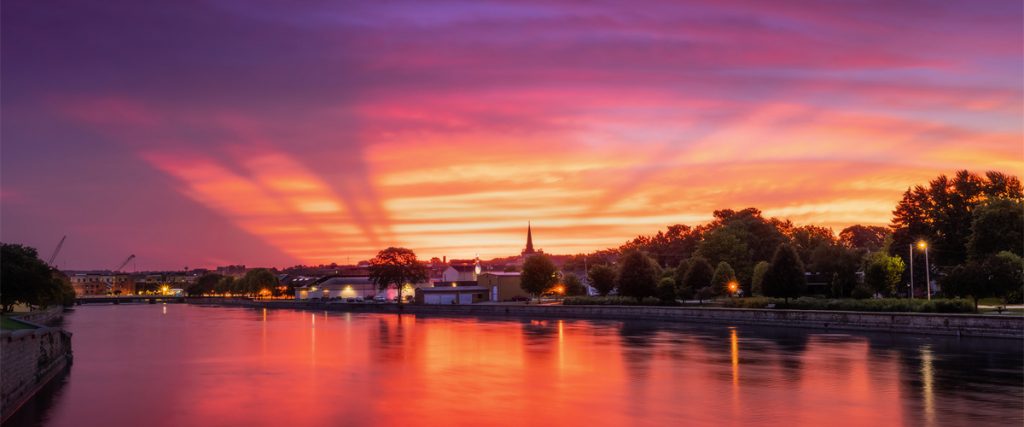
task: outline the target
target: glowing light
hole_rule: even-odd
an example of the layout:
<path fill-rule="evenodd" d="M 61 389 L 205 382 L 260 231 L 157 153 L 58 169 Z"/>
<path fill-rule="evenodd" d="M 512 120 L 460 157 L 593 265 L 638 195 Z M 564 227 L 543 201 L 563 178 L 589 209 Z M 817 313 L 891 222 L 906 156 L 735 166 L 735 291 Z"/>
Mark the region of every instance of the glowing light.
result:
<path fill-rule="evenodd" d="M 168 285 L 164 285 L 160 287 L 162 295 L 166 295 L 170 293 L 169 292 L 170 289 Z"/>
<path fill-rule="evenodd" d="M 738 288 L 738 283 L 734 281 L 732 281 L 728 283 L 728 288 L 730 293 L 734 294 L 737 292 Z"/>
<path fill-rule="evenodd" d="M 924 241 L 919 241 L 917 245 L 919 249 L 924 250 L 927 248 L 927 243 Z"/>

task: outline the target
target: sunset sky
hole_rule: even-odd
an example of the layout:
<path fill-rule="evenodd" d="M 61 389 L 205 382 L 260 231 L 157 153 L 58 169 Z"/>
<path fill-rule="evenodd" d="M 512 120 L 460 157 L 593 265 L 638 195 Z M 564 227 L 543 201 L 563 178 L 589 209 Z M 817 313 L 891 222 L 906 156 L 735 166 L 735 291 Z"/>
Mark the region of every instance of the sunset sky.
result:
<path fill-rule="evenodd" d="M 1024 23 L 1021 1 L 867 1 L 849 2 L 733 0 L 622 2 L 441 1 L 378 2 L 180 1 L 7 0 L 2 5 L 2 138 L 0 198 L 0 240 L 37 246 L 45 259 L 63 234 L 69 237 L 57 264 L 62 268 L 112 268 L 130 254 L 137 254 L 136 269 L 178 269 L 233 264 L 282 267 L 299 263 L 356 262 L 390 245 L 412 247 L 421 258 L 515 255 L 523 248 L 527 221 L 533 221 L 535 244 L 549 253 L 574 253 L 613 246 L 676 223 L 708 222 L 714 209 L 758 207 L 768 215 L 839 229 L 855 223 L 885 225 L 902 190 L 955 169 L 996 170 L 1017 174 L 1024 170 Z"/>

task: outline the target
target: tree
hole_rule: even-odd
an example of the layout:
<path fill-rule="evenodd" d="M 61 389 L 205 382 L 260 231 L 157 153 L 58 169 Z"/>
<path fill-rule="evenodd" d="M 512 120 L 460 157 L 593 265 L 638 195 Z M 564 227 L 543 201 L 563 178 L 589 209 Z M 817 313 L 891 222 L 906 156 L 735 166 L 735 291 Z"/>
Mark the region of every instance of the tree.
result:
<path fill-rule="evenodd" d="M 766 296 L 785 298 L 787 303 L 789 298 L 798 297 L 806 287 L 805 269 L 794 248 L 787 244 L 782 244 L 776 250 L 770 265 L 765 273 L 762 285 L 763 291 Z"/>
<path fill-rule="evenodd" d="M 567 273 L 563 276 L 562 280 L 565 290 L 565 294 L 569 296 L 583 296 L 587 295 L 586 287 L 584 285 L 577 275 L 573 273 Z"/>
<path fill-rule="evenodd" d="M 657 296 L 662 303 L 675 304 L 677 296 L 676 293 L 676 282 L 670 277 L 664 277 L 659 280 L 657 287 Z"/>
<path fill-rule="evenodd" d="M 948 296 L 969 297 L 973 299 L 977 312 L 978 300 L 982 298 L 993 297 L 1003 298 L 1005 302 L 1015 294 L 1021 292 L 1022 282 L 1024 282 L 1024 262 L 1018 255 L 1005 251 L 988 257 L 982 262 L 974 260 L 955 267 L 945 276 L 941 280 L 942 292 Z"/>
<path fill-rule="evenodd" d="M 617 285 L 619 290 L 619 294 L 628 297 L 634 297 L 638 300 L 655 295 L 659 276 L 658 266 L 655 261 L 643 253 L 635 250 L 627 253 L 623 256 L 617 277 Z"/>
<path fill-rule="evenodd" d="M 731 294 L 732 292 L 729 288 L 730 284 L 736 282 L 736 276 L 734 271 L 730 265 L 726 262 L 722 261 L 717 266 L 713 274 L 713 277 L 711 282 L 712 289 L 716 295 L 727 294 Z"/>
<path fill-rule="evenodd" d="M 734 228 L 723 227 L 707 233 L 705 240 L 701 243 L 697 252 L 699 256 L 708 260 L 713 266 L 724 262 L 734 269 L 734 275 L 743 283 L 749 284 L 752 273 L 751 251 L 743 240 L 747 238 L 747 234 Z M 722 292 L 714 286 L 712 289 L 716 295 Z"/>
<path fill-rule="evenodd" d="M 403 303 L 403 289 L 406 284 L 415 284 L 428 280 L 428 275 L 426 266 L 419 262 L 414 252 L 410 249 L 399 247 L 388 247 L 377 254 L 369 263 L 370 281 L 375 284 L 378 290 L 385 291 L 392 285 L 396 287 L 399 304 Z"/>
<path fill-rule="evenodd" d="M 761 261 L 756 264 L 753 270 L 751 285 L 752 295 L 763 295 L 763 283 L 764 277 L 770 265 L 770 263 L 766 261 Z"/>
<path fill-rule="evenodd" d="M 588 274 L 592 285 L 600 296 L 605 296 L 613 290 L 615 286 L 616 273 L 614 269 L 606 265 L 598 265 L 591 267 Z"/>
<path fill-rule="evenodd" d="M 701 257 L 695 257 L 690 260 L 690 265 L 683 279 L 682 288 L 686 295 L 693 295 L 705 287 L 710 288 L 713 278 L 714 272 L 709 262 L 705 259 Z"/>
<path fill-rule="evenodd" d="M 211 294 L 215 292 L 217 286 L 224 277 L 222 275 L 215 273 L 208 273 L 201 276 L 196 282 L 196 283 L 187 288 L 186 293 L 190 296 L 198 296 Z"/>
<path fill-rule="evenodd" d="M 544 254 L 536 254 L 527 258 L 523 265 L 521 276 L 521 288 L 535 297 L 547 291 L 556 284 L 558 279 L 557 268 L 549 257 Z"/>
<path fill-rule="evenodd" d="M 214 287 L 214 293 L 224 295 L 231 293 L 235 288 L 235 278 L 232 276 L 222 276 Z"/>
<path fill-rule="evenodd" d="M 967 243 L 968 254 L 971 259 L 980 260 L 990 255 L 1003 251 L 1008 251 L 1024 257 L 1024 205 L 1021 201 L 1003 198 L 996 198 L 978 206 L 973 212 L 971 226 L 971 234 Z"/>
<path fill-rule="evenodd" d="M 619 250 L 622 254 L 636 249 L 653 257 L 660 266 L 667 267 L 676 265 L 682 260 L 691 256 L 701 239 L 701 231 L 686 225 L 677 224 L 669 226 L 665 232 L 659 231 L 655 236 L 639 236 L 621 246 Z"/>
<path fill-rule="evenodd" d="M 686 273 L 689 269 L 692 257 L 681 261 L 675 269 L 673 278 L 676 285 L 676 295 L 680 298 L 686 299 L 692 296 L 692 293 L 687 293 L 683 286 Z"/>
<path fill-rule="evenodd" d="M 13 306 L 20 303 L 32 306 L 46 306 L 56 304 L 70 305 L 74 303 L 74 291 L 67 277 L 49 266 L 39 258 L 36 249 L 18 244 L 0 244 L 0 302 L 3 312 L 9 312 L 13 310 Z"/>
<path fill-rule="evenodd" d="M 813 265 L 811 258 L 812 253 L 820 247 L 834 245 L 836 241 L 832 229 L 811 225 L 792 228 L 789 234 L 790 239 L 801 260 L 810 271 L 819 272 L 816 266 Z"/>
<path fill-rule="evenodd" d="M 243 278 L 237 283 L 238 289 L 242 294 L 254 295 L 269 294 L 279 283 L 279 279 L 269 270 L 265 268 L 258 268 L 247 271 Z"/>
<path fill-rule="evenodd" d="M 871 252 L 878 251 L 882 246 L 886 238 L 892 234 L 889 228 L 878 226 L 866 226 L 857 224 L 847 227 L 842 230 L 839 235 L 839 243 L 843 246 L 849 249 L 860 249 Z"/>
<path fill-rule="evenodd" d="M 844 245 L 835 244 L 835 245 L 820 246 L 811 254 L 811 261 L 817 271 L 829 280 L 829 290 L 832 297 L 843 298 L 850 296 L 857 283 L 857 272 L 862 263 L 862 249 L 854 248 Z"/>
<path fill-rule="evenodd" d="M 906 269 L 906 266 L 901 258 L 888 255 L 881 251 L 873 254 L 868 258 L 865 268 L 865 284 L 875 292 L 885 295 L 893 295 L 897 294 L 903 273 Z"/>
<path fill-rule="evenodd" d="M 1018 178 L 997 172 L 989 172 L 983 177 L 962 169 L 952 178 L 942 175 L 929 182 L 928 188 L 920 185 L 906 191 L 893 214 L 892 224 L 894 241 L 893 249 L 903 258 L 903 249 L 919 240 L 927 240 L 933 253 L 932 263 L 942 266 L 950 266 L 963 263 L 967 258 L 967 243 L 971 234 L 972 212 L 976 207 L 990 199 L 1003 198 L 1019 201 L 1023 200 L 1021 183 Z"/>

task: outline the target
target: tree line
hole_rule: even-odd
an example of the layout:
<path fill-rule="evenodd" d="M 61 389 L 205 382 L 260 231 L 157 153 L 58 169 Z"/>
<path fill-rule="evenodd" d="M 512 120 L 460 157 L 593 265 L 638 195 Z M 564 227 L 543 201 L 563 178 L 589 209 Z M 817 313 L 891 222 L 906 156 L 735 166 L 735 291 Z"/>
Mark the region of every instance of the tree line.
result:
<path fill-rule="evenodd" d="M 669 302 L 681 298 L 705 299 L 728 294 L 761 295 L 788 298 L 806 294 L 808 274 L 825 287 L 818 292 L 834 298 L 881 296 L 908 296 L 911 251 L 917 251 L 912 258 L 918 297 L 925 296 L 925 267 L 940 284 L 943 294 L 950 297 L 1001 297 L 1012 303 L 1021 301 L 1024 242 L 1024 199 L 1019 178 L 994 171 L 981 175 L 961 170 L 952 178 L 941 175 L 927 185 L 909 188 L 895 208 L 890 227 L 853 225 L 835 234 L 831 229 L 810 225 L 797 227 L 789 220 L 766 218 L 757 208 L 716 210 L 710 223 L 695 227 L 674 224 L 652 236 L 639 236 L 617 248 L 574 257 L 565 264 L 565 271 L 581 270 L 584 256 L 592 267 L 586 272 L 593 287 L 604 296 L 616 289 L 620 295 L 639 298 L 656 297 Z M 928 244 L 930 260 L 926 268 L 923 251 L 911 247 L 920 241 Z"/>

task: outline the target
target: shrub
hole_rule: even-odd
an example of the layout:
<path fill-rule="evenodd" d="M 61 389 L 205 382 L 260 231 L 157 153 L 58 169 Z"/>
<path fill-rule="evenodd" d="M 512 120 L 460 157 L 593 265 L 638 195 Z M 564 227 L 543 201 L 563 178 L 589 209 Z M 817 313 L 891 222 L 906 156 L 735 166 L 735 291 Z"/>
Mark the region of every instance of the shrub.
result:
<path fill-rule="evenodd" d="M 787 301 L 779 298 L 753 297 L 751 298 L 735 299 L 724 301 L 723 305 L 727 307 L 742 308 L 766 308 L 770 306 L 781 309 L 849 311 L 884 312 L 954 313 L 966 313 L 973 312 L 974 308 L 971 302 L 965 299 L 934 299 L 930 301 L 921 299 L 866 299 L 862 300 L 848 299 L 829 299 L 804 297 Z"/>
<path fill-rule="evenodd" d="M 638 300 L 632 297 L 612 296 L 574 296 L 563 298 L 562 305 L 620 305 L 625 306 L 648 305 L 663 305 L 662 301 L 655 297 L 649 297 Z"/>

